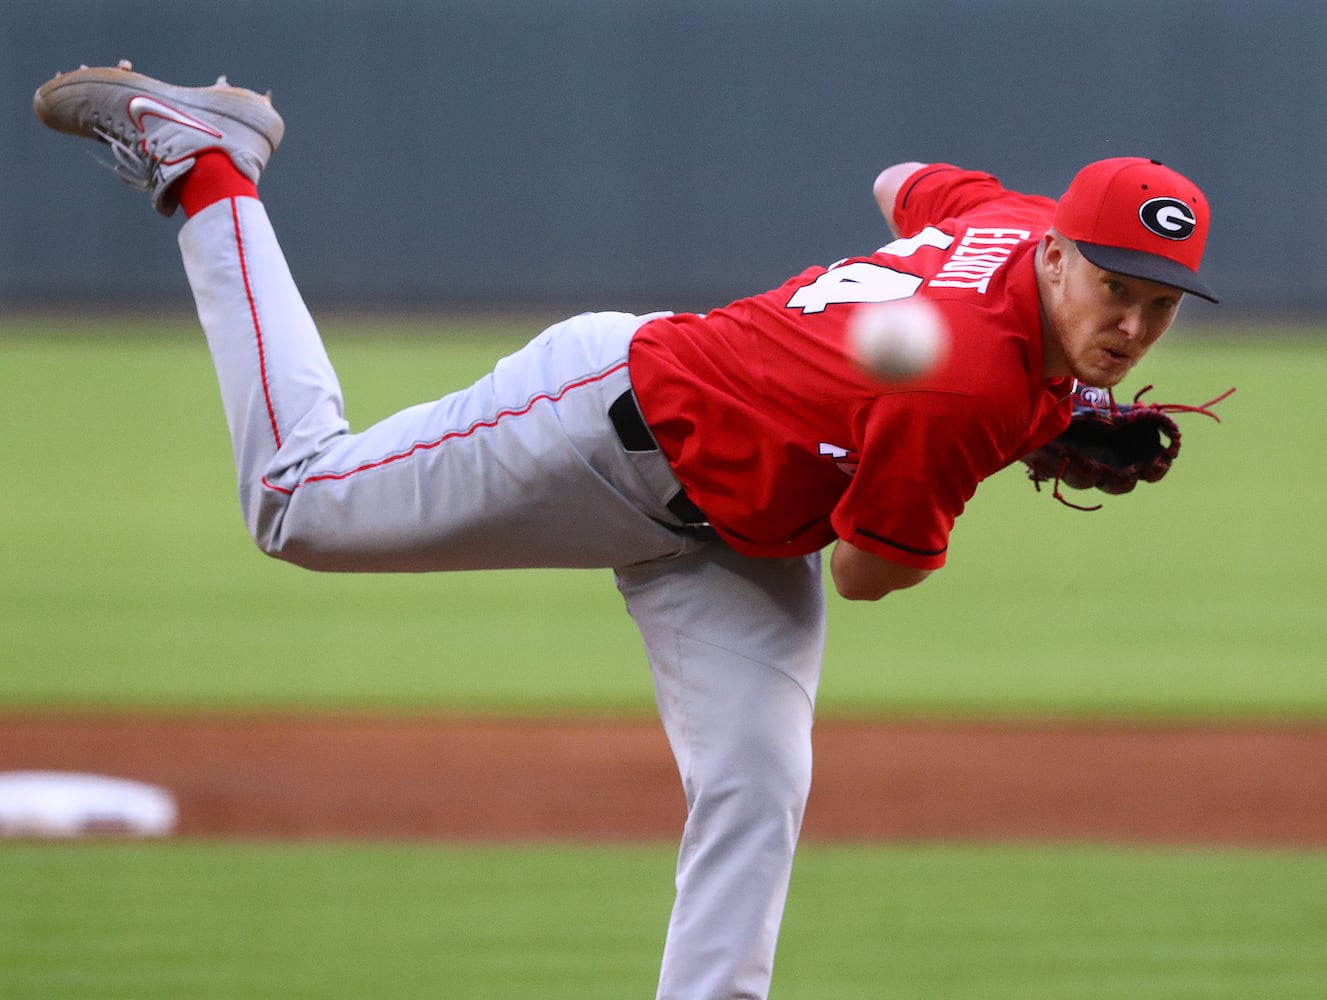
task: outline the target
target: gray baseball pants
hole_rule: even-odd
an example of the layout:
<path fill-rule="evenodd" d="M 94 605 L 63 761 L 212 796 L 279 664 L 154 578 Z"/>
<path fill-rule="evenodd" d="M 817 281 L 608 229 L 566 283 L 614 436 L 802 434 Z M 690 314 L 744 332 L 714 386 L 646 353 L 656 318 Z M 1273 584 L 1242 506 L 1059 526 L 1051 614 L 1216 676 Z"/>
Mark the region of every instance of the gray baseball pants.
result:
<path fill-rule="evenodd" d="M 183 260 L 214 362 L 232 439 L 244 522 L 262 551 L 313 569 L 336 571 L 423 571 L 542 566 L 611 568 L 648 653 L 661 718 L 682 778 L 688 808 L 658 992 L 666 1000 L 754 1000 L 767 996 L 792 861 L 811 778 L 811 728 L 823 646 L 824 602 L 819 556 L 753 560 L 687 529 L 668 507 L 680 487 L 658 450 L 628 450 L 608 411 L 630 386 L 627 353 L 632 334 L 646 318 L 617 313 L 590 313 L 555 324 L 469 388 L 400 412 L 358 433 L 349 432 L 337 379 L 260 202 L 241 198 L 217 202 L 188 221 L 179 234 Z"/>

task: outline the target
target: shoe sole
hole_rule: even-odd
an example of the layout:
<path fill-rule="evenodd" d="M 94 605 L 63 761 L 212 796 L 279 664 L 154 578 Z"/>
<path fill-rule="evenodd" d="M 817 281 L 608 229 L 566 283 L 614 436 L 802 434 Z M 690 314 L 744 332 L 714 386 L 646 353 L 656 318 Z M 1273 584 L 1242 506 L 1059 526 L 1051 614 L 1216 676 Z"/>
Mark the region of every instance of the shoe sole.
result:
<path fill-rule="evenodd" d="M 123 93 L 120 114 L 129 119 L 128 103 L 134 96 L 148 96 L 181 111 L 200 116 L 205 123 L 209 116 L 238 124 L 261 137 L 274 153 L 284 134 L 284 123 L 267 96 L 242 88 L 231 86 L 222 79 L 212 86 L 194 88 L 171 85 L 135 72 L 126 67 L 82 68 L 61 74 L 41 86 L 34 95 L 33 108 L 41 122 L 56 131 L 87 138 L 99 139 L 94 129 L 97 120 L 90 113 L 94 103 L 103 104 L 103 99 L 94 102 L 87 97 L 89 87 L 109 89 L 114 94 Z"/>

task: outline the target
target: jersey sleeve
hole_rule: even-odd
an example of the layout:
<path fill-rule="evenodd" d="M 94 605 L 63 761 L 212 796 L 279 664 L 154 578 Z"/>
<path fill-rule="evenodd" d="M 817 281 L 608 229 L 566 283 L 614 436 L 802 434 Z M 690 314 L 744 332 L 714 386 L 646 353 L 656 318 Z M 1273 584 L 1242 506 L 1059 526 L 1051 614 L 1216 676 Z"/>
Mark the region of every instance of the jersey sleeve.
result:
<path fill-rule="evenodd" d="M 1055 204 L 1052 199 L 1013 192 L 1005 188 L 995 176 L 985 172 L 965 170 L 950 164 L 938 163 L 921 167 L 905 180 L 895 199 L 893 218 L 902 235 L 911 235 L 928 226 L 1006 201 L 1024 211 L 1032 204 L 1049 215 L 1053 213 Z"/>
<path fill-rule="evenodd" d="M 896 563 L 920 569 L 937 569 L 945 564 L 951 528 L 982 480 L 1007 463 L 997 430 L 979 409 L 979 400 L 964 394 L 937 392 L 883 394 L 860 415 L 861 448 L 858 468 L 852 482 L 832 513 L 834 533 L 857 547 Z"/>

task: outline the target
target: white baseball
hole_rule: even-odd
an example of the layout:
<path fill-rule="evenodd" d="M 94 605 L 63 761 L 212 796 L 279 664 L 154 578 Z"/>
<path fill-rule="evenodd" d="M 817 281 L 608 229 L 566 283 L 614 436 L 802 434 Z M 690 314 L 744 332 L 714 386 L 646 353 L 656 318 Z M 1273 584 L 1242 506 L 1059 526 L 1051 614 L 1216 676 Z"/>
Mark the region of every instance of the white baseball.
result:
<path fill-rule="evenodd" d="M 948 348 L 949 334 L 943 317 L 935 306 L 922 299 L 910 298 L 860 306 L 850 319 L 847 331 L 847 346 L 855 361 L 868 372 L 885 381 L 898 382 L 914 380 L 927 374 L 939 364 Z"/>

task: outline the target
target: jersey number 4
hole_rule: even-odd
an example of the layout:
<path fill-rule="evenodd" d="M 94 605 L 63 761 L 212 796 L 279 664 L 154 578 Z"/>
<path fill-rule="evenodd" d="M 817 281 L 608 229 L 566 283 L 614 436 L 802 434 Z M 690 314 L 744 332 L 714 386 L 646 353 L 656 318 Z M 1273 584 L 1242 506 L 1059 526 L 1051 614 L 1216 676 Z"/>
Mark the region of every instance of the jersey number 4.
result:
<path fill-rule="evenodd" d="M 798 289 L 787 302 L 787 308 L 801 309 L 804 314 L 823 312 L 828 305 L 885 302 L 912 296 L 924 281 L 922 277 L 887 266 L 862 260 L 857 260 L 833 266 L 814 281 Z M 928 227 L 914 236 L 894 241 L 877 251 L 899 258 L 907 258 L 925 246 L 946 251 L 955 238 L 933 227 Z"/>

